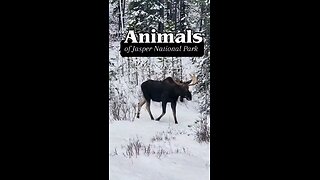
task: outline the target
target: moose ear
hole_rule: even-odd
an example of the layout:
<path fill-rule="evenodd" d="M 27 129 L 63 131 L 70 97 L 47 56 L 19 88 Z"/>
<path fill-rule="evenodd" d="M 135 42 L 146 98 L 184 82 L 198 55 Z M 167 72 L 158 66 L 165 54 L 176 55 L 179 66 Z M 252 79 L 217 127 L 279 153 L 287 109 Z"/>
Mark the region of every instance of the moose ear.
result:
<path fill-rule="evenodd" d="M 189 84 L 193 81 L 191 80 L 187 81 L 184 83 Z"/>

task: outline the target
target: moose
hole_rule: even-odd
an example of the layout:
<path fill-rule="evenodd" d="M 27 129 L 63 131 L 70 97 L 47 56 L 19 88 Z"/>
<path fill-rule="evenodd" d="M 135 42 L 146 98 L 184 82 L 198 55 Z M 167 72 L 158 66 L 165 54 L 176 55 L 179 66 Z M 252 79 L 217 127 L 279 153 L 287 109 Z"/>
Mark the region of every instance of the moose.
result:
<path fill-rule="evenodd" d="M 168 102 L 170 102 L 175 122 L 175 124 L 179 124 L 178 123 L 176 116 L 176 107 L 179 96 L 182 103 L 185 97 L 188 101 L 192 101 L 192 96 L 190 91 L 189 90 L 189 86 L 191 86 L 195 85 L 198 81 L 195 75 L 191 75 L 191 80 L 184 82 L 179 80 L 175 80 L 171 77 L 167 77 L 167 78 L 161 81 L 152 80 L 148 80 L 142 83 L 141 86 L 142 91 L 143 95 L 143 99 L 138 103 L 138 107 L 137 118 L 139 118 L 140 114 L 141 107 L 146 103 L 146 108 L 152 120 L 154 120 L 153 116 L 151 112 L 150 107 L 151 100 L 157 102 L 162 102 L 162 114 L 155 121 L 159 121 L 166 112 L 166 106 Z"/>

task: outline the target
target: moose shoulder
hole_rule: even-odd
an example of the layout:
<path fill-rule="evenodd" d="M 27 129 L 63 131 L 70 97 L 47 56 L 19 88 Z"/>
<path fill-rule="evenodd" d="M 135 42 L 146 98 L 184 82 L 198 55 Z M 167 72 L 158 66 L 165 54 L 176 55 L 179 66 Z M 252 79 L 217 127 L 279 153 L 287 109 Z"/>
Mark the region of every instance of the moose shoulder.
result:
<path fill-rule="evenodd" d="M 146 107 L 149 114 L 152 120 L 154 120 L 153 116 L 151 112 L 150 107 L 151 100 L 157 102 L 162 102 L 162 114 L 155 120 L 159 121 L 161 118 L 166 112 L 166 105 L 169 101 L 171 103 L 171 107 L 173 112 L 174 119 L 176 124 L 178 124 L 176 116 L 176 107 L 177 101 L 180 95 L 180 101 L 183 101 L 183 98 L 185 98 L 189 101 L 192 100 L 192 96 L 190 91 L 189 90 L 189 86 L 195 85 L 198 81 L 195 75 L 191 75 L 192 79 L 186 82 L 178 81 L 173 80 L 173 78 L 169 77 L 165 79 L 162 81 L 148 80 L 144 82 L 141 84 L 141 88 L 144 98 L 140 101 L 138 105 L 138 109 L 137 118 L 139 118 L 141 108 L 146 102 Z"/>

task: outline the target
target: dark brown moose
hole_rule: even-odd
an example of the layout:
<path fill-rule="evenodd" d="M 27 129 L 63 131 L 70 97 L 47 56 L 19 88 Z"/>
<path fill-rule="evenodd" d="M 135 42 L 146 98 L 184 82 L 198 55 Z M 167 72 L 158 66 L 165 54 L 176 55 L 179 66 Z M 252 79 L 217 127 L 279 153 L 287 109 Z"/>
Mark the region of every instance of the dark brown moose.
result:
<path fill-rule="evenodd" d="M 173 113 L 175 124 L 179 124 L 178 123 L 176 116 L 176 109 L 177 101 L 180 95 L 180 101 L 183 102 L 183 98 L 185 98 L 189 101 L 193 100 L 192 99 L 192 96 L 190 91 L 189 90 L 189 86 L 191 86 L 195 85 L 198 81 L 195 75 L 191 75 L 191 80 L 185 82 L 179 81 L 175 81 L 173 78 L 169 77 L 161 81 L 149 80 L 146 81 L 141 84 L 141 87 L 144 98 L 139 102 L 138 107 L 137 118 L 139 118 L 140 114 L 141 107 L 146 103 L 146 108 L 152 120 L 154 120 L 153 116 L 150 109 L 150 104 L 151 100 L 157 102 L 162 102 L 162 114 L 155 120 L 159 121 L 161 118 L 166 112 L 166 106 L 168 102 L 170 102 Z"/>

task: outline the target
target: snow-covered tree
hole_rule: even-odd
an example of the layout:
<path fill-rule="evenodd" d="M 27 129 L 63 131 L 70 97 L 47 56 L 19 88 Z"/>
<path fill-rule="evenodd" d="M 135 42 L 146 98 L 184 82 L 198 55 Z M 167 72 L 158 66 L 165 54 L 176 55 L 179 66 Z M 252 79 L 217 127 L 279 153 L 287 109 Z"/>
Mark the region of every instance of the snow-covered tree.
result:
<path fill-rule="evenodd" d="M 135 1 L 130 1 L 128 8 L 129 10 L 129 14 L 128 18 L 129 20 L 128 25 L 130 29 L 134 29 L 137 32 L 150 32 L 151 29 L 159 29 L 159 23 L 160 25 L 163 21 L 162 11 L 163 9 L 163 4 L 158 0 L 133 0 Z"/>
<path fill-rule="evenodd" d="M 109 59 L 109 93 L 110 117 L 116 120 L 132 120 L 136 106 L 142 96 L 140 84 L 149 79 L 158 80 L 162 80 L 170 76 L 184 81 L 188 80 L 188 76 L 191 72 L 198 74 L 199 83 L 195 86 L 193 102 L 197 100 L 199 111 L 202 115 L 199 121 L 202 125 L 202 130 L 207 129 L 210 125 L 210 86 L 211 82 L 210 77 L 210 68 L 211 64 L 210 59 L 210 0 L 114 0 L 109 0 L 110 8 L 109 20 L 110 34 L 115 34 L 118 39 L 111 38 L 109 49 L 113 51 Z M 205 34 L 205 55 L 202 57 L 192 57 L 188 58 L 174 57 L 149 57 L 125 58 L 120 56 L 119 51 L 120 34 L 123 29 L 125 34 L 128 29 L 133 29 L 139 32 L 148 32 L 153 28 L 159 31 L 172 32 L 182 32 L 186 29 L 191 29 L 195 32 L 200 32 Z"/>

